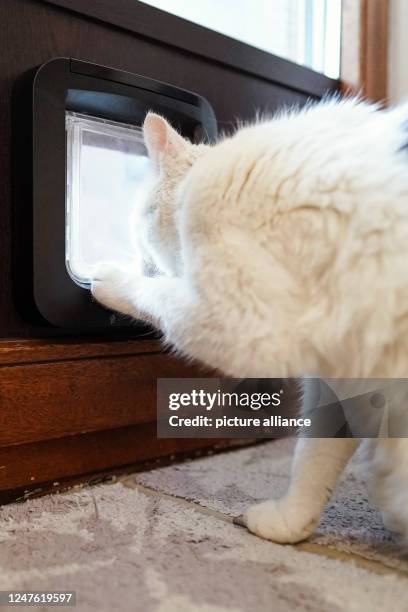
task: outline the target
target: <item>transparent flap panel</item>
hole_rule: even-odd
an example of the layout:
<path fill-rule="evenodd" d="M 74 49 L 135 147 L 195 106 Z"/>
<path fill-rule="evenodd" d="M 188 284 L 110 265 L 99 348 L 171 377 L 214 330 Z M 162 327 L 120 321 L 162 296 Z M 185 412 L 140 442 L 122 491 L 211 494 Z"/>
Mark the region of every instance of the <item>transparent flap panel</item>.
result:
<path fill-rule="evenodd" d="M 66 260 L 68 270 L 73 279 L 80 285 L 89 286 L 96 265 L 102 261 L 131 262 L 134 256 L 133 238 L 134 230 L 134 210 L 147 182 L 150 166 L 143 140 L 141 127 L 118 123 L 67 111 L 66 116 L 67 144 Z"/>

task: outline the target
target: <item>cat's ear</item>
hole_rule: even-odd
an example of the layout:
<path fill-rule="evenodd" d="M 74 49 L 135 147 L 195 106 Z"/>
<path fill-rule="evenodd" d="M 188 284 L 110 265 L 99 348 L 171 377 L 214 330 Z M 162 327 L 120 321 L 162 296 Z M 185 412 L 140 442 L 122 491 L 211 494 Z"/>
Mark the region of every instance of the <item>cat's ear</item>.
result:
<path fill-rule="evenodd" d="M 175 157 L 188 147 L 189 143 L 179 135 L 177 131 L 162 117 L 150 111 L 146 116 L 143 126 L 144 141 L 150 157 L 154 163 L 159 164 L 160 160 L 168 156 Z"/>

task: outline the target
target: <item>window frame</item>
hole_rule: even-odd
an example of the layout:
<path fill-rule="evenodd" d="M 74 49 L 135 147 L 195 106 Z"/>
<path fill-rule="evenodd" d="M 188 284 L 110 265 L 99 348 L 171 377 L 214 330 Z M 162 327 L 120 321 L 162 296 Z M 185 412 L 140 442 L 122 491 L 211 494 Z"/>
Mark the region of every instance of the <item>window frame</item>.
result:
<path fill-rule="evenodd" d="M 125 29 L 139 35 L 208 59 L 279 85 L 297 92 L 308 95 L 312 98 L 320 98 L 328 90 L 336 89 L 340 81 L 328 77 L 311 69 L 257 48 L 182 18 L 135 0 L 87 0 L 85 4 L 82 0 L 40 0 L 43 2 L 67 9 L 88 17 Z"/>
<path fill-rule="evenodd" d="M 342 22 L 340 79 L 336 80 L 252 46 L 142 3 L 136 0 L 89 0 L 85 3 L 81 0 L 40 0 L 43 2 L 65 8 L 80 14 L 184 50 L 259 77 L 301 93 L 306 93 L 317 98 L 322 96 L 324 92 L 337 86 L 345 93 L 359 94 L 377 101 L 386 101 L 388 93 L 388 32 L 389 0 L 342 0 Z"/>
<path fill-rule="evenodd" d="M 390 4 L 389 0 L 342 0 L 341 68 L 340 73 L 341 90 L 347 94 L 363 96 L 386 105 L 388 96 L 388 62 L 389 22 Z"/>

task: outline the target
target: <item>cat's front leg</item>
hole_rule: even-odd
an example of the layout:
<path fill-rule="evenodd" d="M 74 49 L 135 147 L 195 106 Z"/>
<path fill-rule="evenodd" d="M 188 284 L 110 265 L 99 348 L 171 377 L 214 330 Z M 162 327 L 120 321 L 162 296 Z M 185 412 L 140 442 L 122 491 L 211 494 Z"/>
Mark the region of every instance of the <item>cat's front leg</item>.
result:
<path fill-rule="evenodd" d="M 141 313 L 137 312 L 135 301 L 140 282 L 141 276 L 137 267 L 123 266 L 113 263 L 102 263 L 95 267 L 91 286 L 92 294 L 97 301 L 106 307 L 110 309 L 135 318 L 142 318 Z"/>
<path fill-rule="evenodd" d="M 190 293 L 186 288 L 183 278 L 162 276 L 148 277 L 139 275 L 130 269 L 111 264 L 103 264 L 95 272 L 92 284 L 92 292 L 96 300 L 109 308 L 136 318 L 145 320 L 171 334 L 173 330 L 183 326 L 191 311 L 191 302 Z"/>
<path fill-rule="evenodd" d="M 270 500 L 250 507 L 244 515 L 236 519 L 237 523 L 245 525 L 252 532 L 266 539 L 281 543 L 294 543 L 305 539 L 312 534 L 319 521 L 323 509 L 331 494 L 339 476 L 356 447 L 358 441 L 351 439 L 298 439 L 292 470 L 292 476 L 287 494 L 279 500 Z"/>

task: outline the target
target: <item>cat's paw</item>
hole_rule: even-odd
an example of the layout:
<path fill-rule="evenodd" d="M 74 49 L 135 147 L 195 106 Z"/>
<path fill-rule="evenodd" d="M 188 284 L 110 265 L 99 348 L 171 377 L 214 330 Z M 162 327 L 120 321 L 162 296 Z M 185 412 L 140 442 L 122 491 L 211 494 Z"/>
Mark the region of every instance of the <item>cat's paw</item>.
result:
<path fill-rule="evenodd" d="M 94 267 L 92 276 L 91 287 L 91 291 L 94 298 L 99 302 L 108 308 L 125 314 L 132 315 L 135 309 L 131 299 L 132 289 L 137 283 L 137 273 L 132 269 L 124 267 L 114 263 L 102 263 Z"/>
<path fill-rule="evenodd" d="M 310 519 L 310 515 L 305 515 L 301 507 L 294 507 L 283 500 L 270 500 L 250 507 L 239 521 L 247 527 L 249 531 L 263 538 L 279 543 L 295 543 L 303 540 L 309 537 L 313 532 L 319 520 L 319 516 Z"/>

